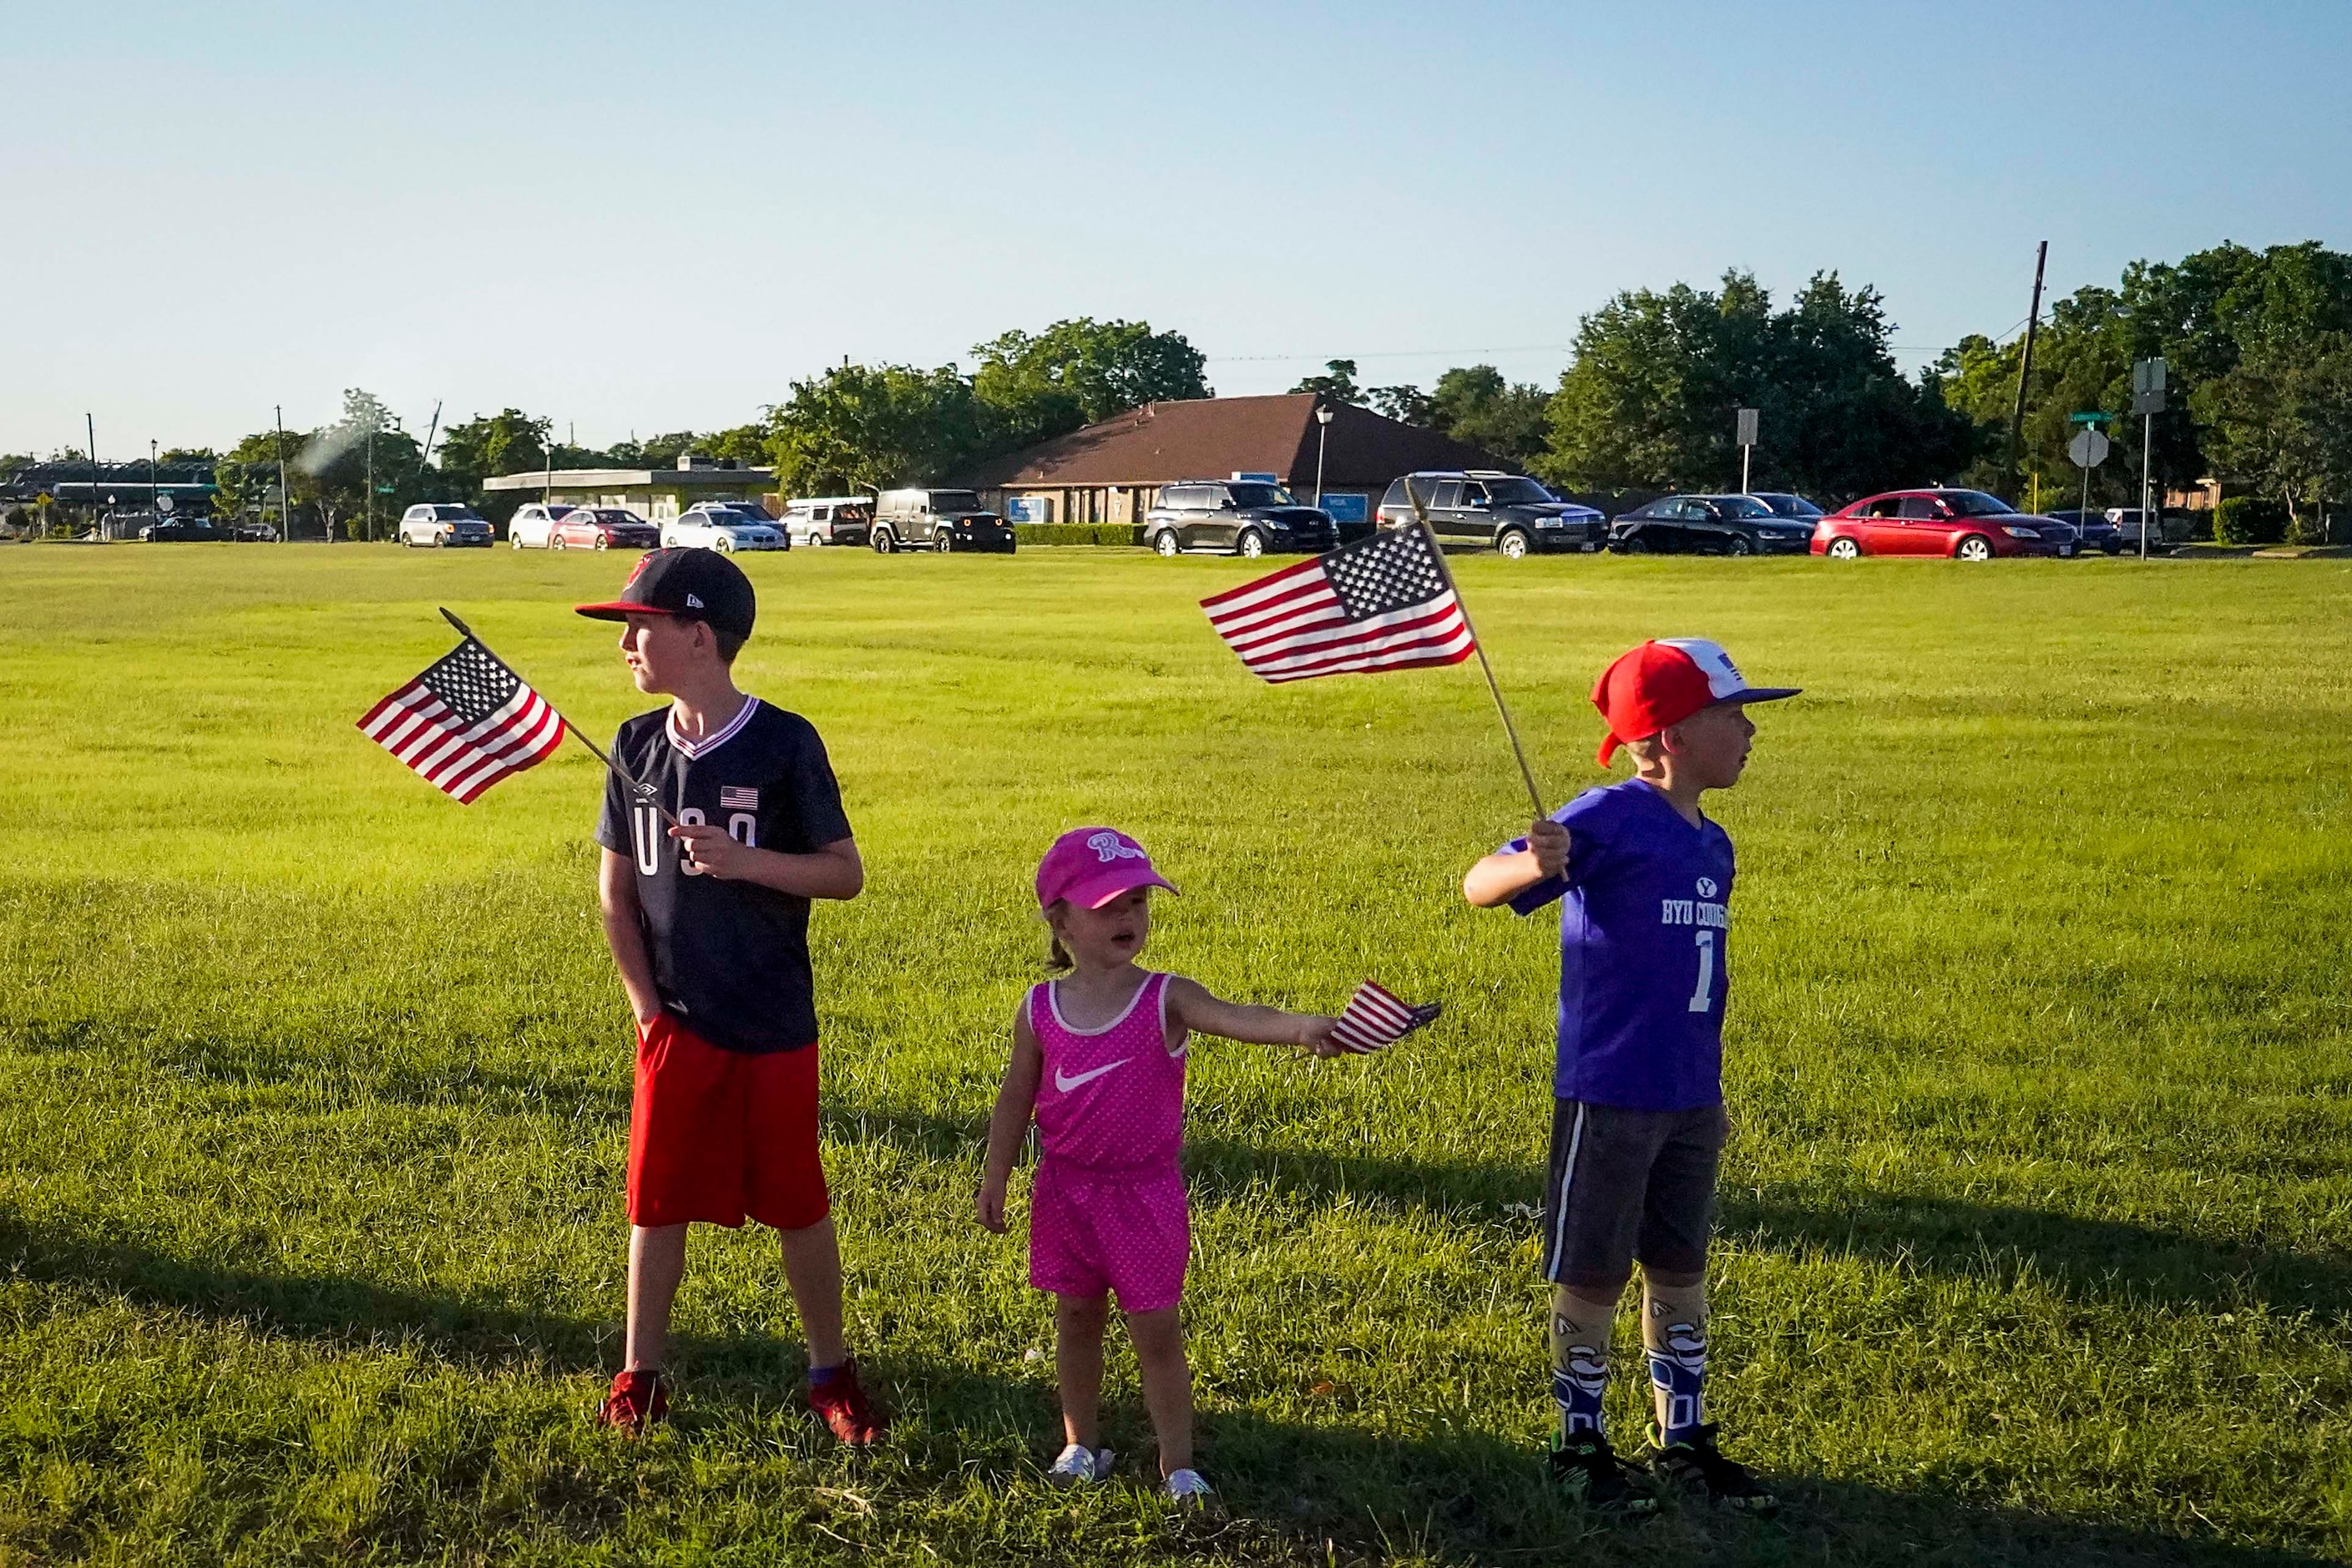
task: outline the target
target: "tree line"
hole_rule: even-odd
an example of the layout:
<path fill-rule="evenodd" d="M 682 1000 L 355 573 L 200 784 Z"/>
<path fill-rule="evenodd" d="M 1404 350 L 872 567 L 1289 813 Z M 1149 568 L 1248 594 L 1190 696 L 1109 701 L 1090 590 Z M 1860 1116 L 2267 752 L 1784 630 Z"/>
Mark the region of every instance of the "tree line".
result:
<path fill-rule="evenodd" d="M 2064 454 L 2079 412 L 2127 410 L 2131 363 L 2156 355 L 2168 360 L 2172 407 L 2155 422 L 2150 470 L 2166 486 L 2220 477 L 2272 500 L 2305 535 L 2326 505 L 2352 500 L 2352 258 L 2311 242 L 2255 250 L 2228 243 L 2169 263 L 2135 261 L 2114 287 L 2090 286 L 2053 303 L 2035 347 L 2016 463 L 2006 451 L 2024 337 L 1967 336 L 1913 376 L 1897 366 L 1884 296 L 1821 272 L 1780 304 L 1748 272 L 1728 271 L 1715 287 L 1625 290 L 1580 321 L 1569 365 L 1553 386 L 1512 382 L 1486 363 L 1449 368 L 1431 384 L 1359 385 L 1357 362 L 1336 359 L 1293 387 L 1446 434 L 1568 491 L 1720 490 L 1738 483 L 1735 411 L 1760 410 L 1752 484 L 1833 502 L 1881 489 L 1937 481 L 2071 498 L 2081 478 Z M 440 429 L 431 453 L 373 395 L 351 389 L 336 419 L 313 430 L 255 432 L 216 457 L 226 507 L 274 513 L 281 451 L 296 515 L 352 537 L 373 495 L 378 531 L 415 500 L 483 501 L 484 479 L 546 468 L 668 467 L 684 452 L 772 467 L 785 493 L 825 493 L 951 479 L 987 461 L 1152 401 L 1209 397 L 1205 359 L 1182 334 L 1142 322 L 1077 318 L 973 344 L 971 368 L 848 363 L 795 381 L 751 423 L 710 432 L 682 430 L 595 449 L 554 442 L 552 421 L 509 407 Z M 2097 502 L 2130 499 L 2139 472 L 2141 427 L 2126 417 L 2109 426 L 2116 448 L 2092 491 Z"/>

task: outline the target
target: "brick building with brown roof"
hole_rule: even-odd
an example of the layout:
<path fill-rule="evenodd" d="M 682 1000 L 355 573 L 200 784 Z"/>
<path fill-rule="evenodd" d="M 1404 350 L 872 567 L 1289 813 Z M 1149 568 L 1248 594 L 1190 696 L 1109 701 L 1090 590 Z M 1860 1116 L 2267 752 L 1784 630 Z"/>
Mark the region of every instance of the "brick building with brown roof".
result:
<path fill-rule="evenodd" d="M 1487 454 L 1442 435 L 1348 405 L 1336 405 L 1328 427 L 1314 417 L 1318 399 L 1312 393 L 1156 402 L 979 467 L 963 480 L 1011 519 L 1024 521 L 1139 523 L 1164 485 L 1186 480 L 1228 479 L 1239 475 L 1270 475 L 1307 502 L 1315 496 L 1320 458 L 1322 496 L 1341 521 L 1363 521 L 1393 479 L 1416 470 L 1498 467 Z"/>

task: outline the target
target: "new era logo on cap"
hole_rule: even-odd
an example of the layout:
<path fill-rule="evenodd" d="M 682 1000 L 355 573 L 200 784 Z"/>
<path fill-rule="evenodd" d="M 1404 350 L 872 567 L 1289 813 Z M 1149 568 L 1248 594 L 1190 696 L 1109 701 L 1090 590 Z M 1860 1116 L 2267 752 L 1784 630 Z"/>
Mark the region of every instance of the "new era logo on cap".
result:
<path fill-rule="evenodd" d="M 1800 689 L 1750 687 L 1723 647 L 1709 639 L 1673 638 L 1649 641 L 1618 658 L 1599 679 L 1591 699 L 1609 724 L 1609 733 L 1598 752 L 1598 760 L 1604 768 L 1622 742 L 1653 735 L 1720 701 L 1773 701 L 1798 694 Z"/>

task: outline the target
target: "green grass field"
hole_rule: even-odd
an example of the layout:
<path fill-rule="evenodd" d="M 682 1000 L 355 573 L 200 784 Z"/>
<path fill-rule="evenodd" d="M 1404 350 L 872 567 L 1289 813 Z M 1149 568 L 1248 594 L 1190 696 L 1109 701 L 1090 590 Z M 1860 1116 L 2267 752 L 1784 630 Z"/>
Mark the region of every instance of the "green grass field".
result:
<path fill-rule="evenodd" d="M 620 579 L 614 559 L 321 547 L 0 549 L 0 1561 L 33 1563 L 2284 1563 L 2352 1556 L 2352 568 L 2341 563 L 1462 561 L 1458 570 L 1551 797 L 1598 783 L 1588 687 L 1607 657 L 1644 635 L 1717 636 L 1755 679 L 1810 689 L 1767 711 L 1748 779 L 1715 806 L 1742 851 L 1727 1065 L 1736 1135 L 1725 1173 L 1712 1403 L 1732 1446 L 1786 1489 L 1779 1524 L 1690 1516 L 1592 1532 L 1544 1495 L 1535 1456 L 1549 1419 L 1532 1222 L 1548 1108 L 1555 928 L 1462 905 L 1460 871 L 1525 821 L 1525 798 L 1474 669 L 1262 687 L 1213 638 L 1194 601 L 1248 574 L 1243 563 L 1076 550 L 949 560 L 809 550 L 749 563 L 764 601 L 743 683 L 815 721 L 828 739 L 871 875 L 866 895 L 816 918 L 828 1143 L 857 1343 L 900 1421 L 886 1452 L 845 1458 L 793 1406 L 802 1357 L 771 1237 L 703 1232 L 679 1307 L 680 1419 L 635 1446 L 585 1420 L 618 1356 L 630 1030 L 593 914 L 596 764 L 579 749 L 459 808 L 364 742 L 352 721 L 446 647 L 446 603 L 600 740 L 636 706 L 604 627 L 567 611 Z M 1205 1458 L 1229 1516 L 1189 1524 L 1137 1485 L 1071 1498 L 1042 1483 L 1055 1442 L 1046 1307 L 1024 1289 L 1021 1245 L 976 1228 L 969 1204 L 1011 1009 L 1043 957 L 1027 879 L 1055 832 L 1098 819 L 1136 831 L 1185 891 L 1161 907 L 1151 959 L 1239 996 L 1329 1008 L 1368 973 L 1448 1015 L 1385 1059 L 1324 1064 L 1216 1041 L 1194 1052 L 1192 1151 L 1199 1254 L 1188 1296 Z M 1111 1445 L 1142 1461 L 1148 1439 L 1124 1352 L 1113 1356 Z M 1613 1408 L 1633 1431 L 1637 1364 L 1624 1355 Z"/>

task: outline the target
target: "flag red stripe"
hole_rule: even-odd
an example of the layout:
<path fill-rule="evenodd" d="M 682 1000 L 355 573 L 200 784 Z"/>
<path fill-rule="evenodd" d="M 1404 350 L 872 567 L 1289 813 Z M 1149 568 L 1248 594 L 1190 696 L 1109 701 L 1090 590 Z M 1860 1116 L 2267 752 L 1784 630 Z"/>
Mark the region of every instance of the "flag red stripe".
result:
<path fill-rule="evenodd" d="M 1349 642 L 1366 644 L 1391 640 L 1397 634 L 1463 619 L 1451 598 L 1360 622 L 1338 622 L 1311 627 L 1247 645 L 1234 643 L 1236 653 L 1255 668 L 1262 664 L 1278 662 L 1286 656 L 1317 654 Z"/>
<path fill-rule="evenodd" d="M 1334 659 L 1311 667 L 1260 673 L 1270 684 L 1339 673 L 1371 673 L 1414 668 L 1435 667 L 1461 663 L 1475 650 L 1465 628 L 1458 637 L 1433 646 L 1420 642 L 1406 647 L 1364 657 Z"/>
<path fill-rule="evenodd" d="M 515 747 L 523 731 L 523 725 L 537 723 L 536 711 L 544 711 L 545 705 L 536 693 L 526 688 L 519 695 L 520 706 L 510 712 L 505 710 L 458 734 L 459 750 L 436 763 L 426 776 L 438 786 L 454 793 L 458 782 L 478 766 L 502 761 Z"/>
<path fill-rule="evenodd" d="M 465 801 L 497 779 L 537 763 L 558 749 L 564 731 L 562 720 L 533 692 L 531 727 L 501 741 L 499 750 L 490 753 L 487 766 L 499 769 L 495 775 L 469 787 L 473 775 L 460 775 L 451 778 L 443 787 Z"/>
<path fill-rule="evenodd" d="M 1201 604 L 1214 618 L 1221 607 L 1227 609 L 1250 602 L 1294 578 L 1304 575 L 1325 576 L 1321 561 L 1318 559 L 1304 562 L 1202 600 Z"/>
<path fill-rule="evenodd" d="M 1360 658 L 1382 657 L 1392 653 L 1445 647 L 1468 636 L 1466 626 L 1458 616 L 1442 616 L 1428 621 L 1396 628 L 1374 638 L 1340 638 L 1244 658 L 1255 672 L 1265 677 L 1320 671 Z"/>

